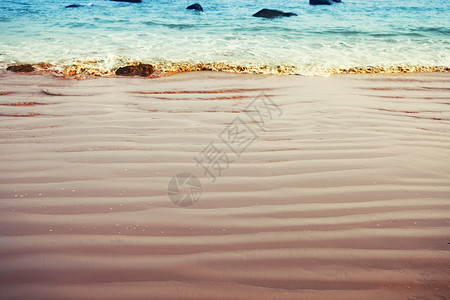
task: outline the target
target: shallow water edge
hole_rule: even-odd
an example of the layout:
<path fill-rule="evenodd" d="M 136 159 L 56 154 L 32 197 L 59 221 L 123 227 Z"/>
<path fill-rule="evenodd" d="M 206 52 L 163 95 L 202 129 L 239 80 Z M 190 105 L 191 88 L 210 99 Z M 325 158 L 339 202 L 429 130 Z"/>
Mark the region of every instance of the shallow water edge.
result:
<path fill-rule="evenodd" d="M 149 77 L 156 78 L 168 76 L 177 73 L 204 71 L 209 71 L 246 74 L 275 75 L 327 76 L 337 74 L 370 74 L 415 73 L 450 72 L 450 66 L 444 66 L 405 65 L 407 64 L 388 66 L 364 66 L 329 68 L 300 68 L 293 66 L 256 64 L 242 65 L 219 62 L 211 63 L 164 63 L 152 64 L 154 71 Z M 45 62 L 29 64 L 10 65 L 13 66 L 32 66 L 33 72 L 24 71 L 28 73 L 39 74 L 48 74 L 81 77 L 114 76 L 118 68 L 108 70 L 101 67 L 99 63 L 95 61 L 88 61 L 66 65 L 55 65 Z M 137 66 L 142 62 L 133 62 L 122 66 Z"/>

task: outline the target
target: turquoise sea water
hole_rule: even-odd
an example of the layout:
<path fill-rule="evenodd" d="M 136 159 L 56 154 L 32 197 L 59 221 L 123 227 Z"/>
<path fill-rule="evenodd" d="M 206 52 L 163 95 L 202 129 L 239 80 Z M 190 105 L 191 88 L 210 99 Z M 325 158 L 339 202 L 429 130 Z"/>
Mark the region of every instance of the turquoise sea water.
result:
<path fill-rule="evenodd" d="M 176 0 L 145 0 L 139 4 L 114 2 L 107 0 L 72 0 L 64 1 L 42 0 L 1 0 L 0 5 L 0 69 L 12 64 L 48 62 L 61 69 L 77 64 L 83 64 L 101 72 L 106 72 L 125 64 L 137 61 L 156 64 L 163 67 L 172 64 L 220 63 L 257 69 L 265 65 L 273 70 L 280 66 L 289 66 L 295 73 L 304 74 L 325 73 L 338 68 L 394 66 L 450 66 L 450 0 L 343 0 L 345 3 L 328 6 L 310 6 L 308 0 L 292 0 L 280 1 L 216 0 L 200 1 L 205 13 L 195 13 L 184 8 L 196 1 Z M 252 14 L 263 8 L 277 9 L 298 14 L 298 17 L 271 19 L 253 18 Z M 65 9 L 66 5 L 75 3 L 87 5 L 80 8 Z"/>

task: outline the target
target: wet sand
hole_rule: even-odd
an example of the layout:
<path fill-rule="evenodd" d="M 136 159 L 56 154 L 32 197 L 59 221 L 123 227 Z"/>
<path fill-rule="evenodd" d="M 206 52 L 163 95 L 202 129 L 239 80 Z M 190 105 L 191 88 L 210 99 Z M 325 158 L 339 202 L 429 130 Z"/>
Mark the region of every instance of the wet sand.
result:
<path fill-rule="evenodd" d="M 20 75 L 1 72 L 0 81 L 0 299 L 347 299 L 450 299 L 450 77 L 449 73 L 370 75 L 338 75 L 330 77 L 268 76 L 228 74 L 208 72 L 186 73 L 158 79 L 106 78 L 76 81 L 41 75 Z M 202 195 L 192 207 L 178 207 L 170 201 L 167 190 L 170 179 L 178 173 L 192 173 L 200 179 Z M 196 161 L 211 144 L 230 160 L 213 165 L 208 175 Z M 239 145 L 220 139 L 233 137 L 232 125 L 241 120 L 248 136 Z M 264 114 L 255 115 L 254 99 L 269 103 Z"/>

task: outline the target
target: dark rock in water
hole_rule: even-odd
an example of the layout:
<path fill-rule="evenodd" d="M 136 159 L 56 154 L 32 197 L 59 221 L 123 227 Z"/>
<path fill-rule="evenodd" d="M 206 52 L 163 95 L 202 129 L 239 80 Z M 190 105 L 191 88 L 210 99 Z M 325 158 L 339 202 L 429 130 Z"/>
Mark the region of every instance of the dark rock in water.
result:
<path fill-rule="evenodd" d="M 286 17 L 297 16 L 297 14 L 291 13 L 287 13 L 277 10 L 265 9 L 263 9 L 252 15 L 254 17 L 269 18 L 282 17 Z"/>
<path fill-rule="evenodd" d="M 203 12 L 203 9 L 201 5 L 197 3 L 196 3 L 194 4 L 193 4 L 187 7 L 186 9 L 199 11 Z"/>
<path fill-rule="evenodd" d="M 132 65 L 119 68 L 116 70 L 115 74 L 121 76 L 136 76 L 147 77 L 151 75 L 154 71 L 154 67 L 152 65 L 148 64 L 139 64 L 137 65 Z"/>
<path fill-rule="evenodd" d="M 142 3 L 142 0 L 111 0 L 109 1 L 121 2 L 136 3 Z"/>
<path fill-rule="evenodd" d="M 284 17 L 299 16 L 297 14 L 288 12 L 289 13 L 284 13 Z"/>
<path fill-rule="evenodd" d="M 333 2 L 338 3 L 342 3 L 342 1 L 340 0 L 332 0 Z"/>
<path fill-rule="evenodd" d="M 6 71 L 16 72 L 20 72 L 27 73 L 35 71 L 34 67 L 30 64 L 18 64 L 20 65 L 11 66 L 7 67 Z"/>
<path fill-rule="evenodd" d="M 68 5 L 64 7 L 66 8 L 76 8 L 81 7 L 84 5 L 75 4 L 71 4 L 73 5 Z"/>
<path fill-rule="evenodd" d="M 332 5 L 332 0 L 310 0 L 310 5 Z"/>

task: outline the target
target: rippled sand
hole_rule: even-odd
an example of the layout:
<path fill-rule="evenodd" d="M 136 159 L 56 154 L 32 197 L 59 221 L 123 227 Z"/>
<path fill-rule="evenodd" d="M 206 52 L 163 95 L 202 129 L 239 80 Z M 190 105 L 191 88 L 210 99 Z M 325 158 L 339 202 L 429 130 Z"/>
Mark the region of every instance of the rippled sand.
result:
<path fill-rule="evenodd" d="M 0 76 L 0 299 L 375 299 L 450 299 L 450 117 L 449 74 L 338 75 L 327 78 L 316 78 L 243 75 L 206 72 L 180 74 L 157 79 L 104 78 L 80 81 L 35 75 L 19 75 L 2 72 Z M 173 176 L 184 171 L 201 178 L 202 195 L 194 207 L 182 208 L 173 205 L 167 194 L 168 183 Z M 238 157 L 220 138 L 238 116 L 255 134 L 255 139 Z M 232 160 L 214 182 L 195 161 L 211 141 Z M 250 120 L 248 105 L 261 94 L 271 100 L 272 116 L 263 123 Z"/>

